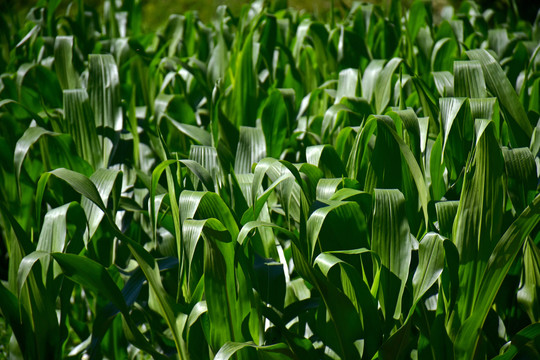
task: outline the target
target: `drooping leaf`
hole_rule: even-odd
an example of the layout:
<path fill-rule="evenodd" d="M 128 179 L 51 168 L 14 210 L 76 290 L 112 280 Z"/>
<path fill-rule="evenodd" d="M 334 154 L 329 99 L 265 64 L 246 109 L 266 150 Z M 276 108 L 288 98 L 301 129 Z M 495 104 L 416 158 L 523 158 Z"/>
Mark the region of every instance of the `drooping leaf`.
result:
<path fill-rule="evenodd" d="M 532 127 L 518 96 L 509 81 L 501 67 L 497 62 L 486 50 L 480 49 L 476 49 L 465 52 L 470 59 L 479 61 L 482 67 L 488 89 L 492 93 L 496 95 L 503 109 L 509 116 L 507 120 L 516 142 L 517 146 L 524 146 L 528 145 L 528 140 L 532 133 Z"/>
<path fill-rule="evenodd" d="M 413 303 L 419 301 L 425 292 L 436 282 L 443 270 L 444 264 L 444 257 L 443 238 L 439 235 L 435 233 L 427 233 L 420 242 L 418 251 L 419 259 L 419 263 L 412 281 L 414 291 L 413 292 Z"/>
<path fill-rule="evenodd" d="M 71 90 L 64 90 L 64 101 L 65 123 L 66 130 L 73 138 L 78 151 L 81 157 L 87 161 L 96 169 L 103 165 L 104 161 L 103 157 L 107 150 L 103 148 L 103 144 L 100 144 L 96 130 L 96 123 L 94 120 L 94 114 L 91 108 L 86 90 L 82 89 L 75 89 Z"/>
<path fill-rule="evenodd" d="M 55 63 L 55 69 L 61 86 L 63 90 L 81 88 L 79 77 L 73 66 L 72 59 L 73 55 L 73 46 L 74 40 L 73 36 L 57 36 L 54 43 Z"/>
<path fill-rule="evenodd" d="M 405 200 L 402 193 L 397 190 L 376 189 L 374 195 L 373 219 L 371 241 L 371 248 L 381 258 L 381 271 L 384 277 L 381 281 L 381 295 L 379 299 L 384 314 L 387 319 L 393 318 L 398 319 L 401 313 L 401 301 L 408 275 L 412 248 L 408 223 L 405 214 Z"/>
<path fill-rule="evenodd" d="M 334 202 L 326 206 L 318 209 L 312 213 L 307 222 L 307 233 L 310 249 L 310 255 L 307 259 L 314 259 L 316 248 L 318 248 L 319 252 L 337 250 L 346 250 L 356 248 L 368 247 L 365 220 L 358 204 L 351 202 Z"/>
<path fill-rule="evenodd" d="M 439 228 L 440 234 L 447 237 L 451 237 L 453 227 L 458 209 L 459 205 L 459 201 L 443 201 L 435 203 L 435 206 Z"/>
<path fill-rule="evenodd" d="M 502 216 L 504 208 L 504 185 L 503 181 L 504 164 L 502 154 L 494 134 L 494 127 L 492 122 L 477 120 L 477 135 L 475 151 L 467 166 L 462 192 L 452 232 L 452 238 L 458 250 L 460 257 L 460 266 L 459 270 L 460 288 L 458 295 L 457 317 L 453 321 L 464 321 L 472 315 L 475 305 L 475 299 L 481 286 L 481 281 L 493 251 L 501 232 Z M 454 327 L 453 331 L 458 331 Z"/>
<path fill-rule="evenodd" d="M 332 176 L 337 177 L 346 175 L 345 168 L 335 150 L 332 146 L 328 145 L 317 145 L 306 148 L 306 158 L 307 162 L 314 165 L 318 167 L 328 176 Z"/>
<path fill-rule="evenodd" d="M 339 103 L 343 97 L 348 97 L 353 98 L 358 96 L 361 92 L 360 88 L 361 84 L 359 74 L 357 69 L 348 68 L 350 69 L 345 69 L 340 72 L 339 75 L 338 87 L 336 93 L 335 103 Z"/>
<path fill-rule="evenodd" d="M 447 71 L 442 71 L 440 72 L 434 72 L 432 73 L 435 84 L 440 97 L 454 97 L 454 78 L 453 74 Z"/>
<path fill-rule="evenodd" d="M 266 156 L 266 148 L 264 134 L 259 128 L 241 127 L 240 130 L 240 137 L 238 143 L 237 155 L 235 161 L 235 173 L 240 174 L 251 173 L 252 165 Z"/>
<path fill-rule="evenodd" d="M 100 139 L 101 148 L 103 152 L 103 157 L 102 164 L 107 165 L 109 161 L 111 152 L 117 141 L 115 132 L 120 131 L 123 127 L 123 119 L 120 104 L 121 100 L 120 95 L 120 81 L 116 62 L 111 54 L 90 54 L 89 59 L 88 91 L 89 101 L 95 118 L 93 123 L 95 127 L 101 130 Z"/>
<path fill-rule="evenodd" d="M 454 97 L 484 98 L 487 96 L 486 87 L 482 70 L 480 63 L 477 61 L 471 60 L 473 61 L 454 61 Z"/>
<path fill-rule="evenodd" d="M 108 202 L 109 198 L 114 190 L 116 184 L 117 190 L 116 196 L 120 195 L 118 192 L 118 187 L 121 186 L 122 175 L 118 170 L 99 169 L 90 176 L 90 180 L 94 183 L 105 205 Z M 88 198 L 84 197 L 81 201 L 81 205 L 85 212 L 88 220 L 88 228 L 85 234 L 85 245 L 91 239 L 98 227 L 105 214 L 103 211 Z"/>
<path fill-rule="evenodd" d="M 397 58 L 392 58 L 385 66 L 383 70 L 379 73 L 375 82 L 375 89 L 374 93 L 375 103 L 375 107 L 377 114 L 382 114 L 390 102 L 392 85 L 391 80 L 393 75 L 397 68 L 401 63 L 403 59 Z"/>

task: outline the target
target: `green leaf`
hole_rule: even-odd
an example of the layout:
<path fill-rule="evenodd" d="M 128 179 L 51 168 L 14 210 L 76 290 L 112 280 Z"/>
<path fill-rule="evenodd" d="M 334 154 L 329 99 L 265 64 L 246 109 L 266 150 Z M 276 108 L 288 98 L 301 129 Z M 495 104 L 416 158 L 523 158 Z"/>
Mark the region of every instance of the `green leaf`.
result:
<path fill-rule="evenodd" d="M 164 113 L 164 117 L 177 129 L 184 134 L 196 141 L 202 145 L 207 146 L 211 146 L 212 143 L 211 134 L 207 131 L 197 126 L 192 125 L 184 123 L 181 123 L 175 120 L 170 116 Z"/>
<path fill-rule="evenodd" d="M 256 163 L 266 156 L 266 148 L 264 134 L 262 130 L 258 128 L 253 128 L 242 126 L 240 129 L 240 134 L 234 167 L 236 174 L 240 174 L 251 173 L 252 165 Z"/>
<path fill-rule="evenodd" d="M 287 135 L 290 127 L 289 122 L 290 121 L 288 109 L 284 98 L 281 92 L 277 89 L 271 89 L 266 100 L 262 106 L 261 123 L 265 139 L 267 152 L 268 156 L 275 158 L 279 158 L 282 152 Z"/>
<path fill-rule="evenodd" d="M 462 108 L 466 102 L 466 98 L 450 97 L 452 98 L 443 98 L 439 99 L 440 106 L 441 110 L 441 128 L 443 131 L 443 153 L 444 153 L 449 140 L 451 130 Z"/>
<path fill-rule="evenodd" d="M 11 328 L 23 355 L 29 358 L 38 358 L 35 341 L 33 341 L 34 333 L 31 325 L 32 323 L 27 313 L 20 304 L 18 299 L 14 294 L 4 287 L 3 282 L 0 281 L 0 309 L 5 320 Z"/>
<path fill-rule="evenodd" d="M 61 267 L 64 274 L 71 279 L 94 292 L 103 295 L 106 299 L 110 301 L 122 312 L 127 312 L 127 306 L 120 291 L 105 268 L 98 263 L 86 257 L 72 254 L 52 253 L 51 255 Z"/>
<path fill-rule="evenodd" d="M 527 237 L 540 220 L 540 196 L 537 196 L 534 200 L 509 227 L 500 239 L 494 249 L 490 257 L 474 300 L 474 307 L 469 318 L 464 323 L 460 329 L 455 342 L 455 352 L 457 357 L 470 357 L 474 354 L 483 324 L 502 283 L 512 264 Z"/>
<path fill-rule="evenodd" d="M 321 145 L 311 146 L 306 148 L 306 159 L 307 163 L 312 164 L 320 168 L 324 172 L 326 176 L 331 177 L 336 177 L 345 176 L 346 174 L 345 168 L 334 148 L 330 145 Z"/>
<path fill-rule="evenodd" d="M 486 86 L 480 62 L 472 60 L 473 61 L 454 61 L 454 96 L 458 97 L 481 98 L 485 98 L 487 95 Z"/>
<path fill-rule="evenodd" d="M 365 218 L 358 204 L 353 202 L 332 202 L 327 206 L 321 207 L 312 213 L 307 222 L 307 234 L 310 252 L 308 257 L 308 261 L 315 258 L 317 246 L 320 252 L 336 250 L 346 250 L 361 247 L 368 247 L 367 235 Z"/>
<path fill-rule="evenodd" d="M 165 320 L 172 333 L 177 350 L 179 354 L 184 354 L 184 343 L 181 337 L 181 330 L 177 328 L 176 317 L 171 305 L 171 301 L 162 284 L 158 266 L 154 258 L 139 244 L 135 242 L 120 231 L 113 220 L 95 186 L 90 179 L 83 175 L 66 169 L 57 169 L 45 174 L 54 175 L 67 183 L 77 192 L 86 197 L 99 207 L 105 213 L 109 224 L 114 233 L 121 241 L 125 242 L 133 256 L 143 271 L 148 281 L 151 290 L 151 294 L 157 301 L 157 307 L 156 309 Z"/>
<path fill-rule="evenodd" d="M 127 323 L 128 328 L 136 342 L 137 346 L 153 355 L 156 358 L 163 359 L 165 357 L 154 349 L 153 347 L 139 331 L 129 315 L 128 307 L 121 292 L 106 269 L 98 263 L 86 257 L 72 254 L 52 253 L 51 255 L 60 266 L 63 272 L 68 278 L 95 293 L 103 296 L 117 307 L 123 315 Z"/>
<path fill-rule="evenodd" d="M 250 239 L 249 235 L 253 229 L 261 227 L 269 227 L 274 229 L 282 233 L 292 240 L 293 242 L 297 243 L 298 239 L 296 234 L 288 230 L 273 223 L 260 221 L 250 221 L 244 225 L 238 235 L 237 242 L 241 245 L 245 246 L 245 245 Z"/>
<path fill-rule="evenodd" d="M 369 151 L 369 143 L 371 138 L 377 127 L 377 122 L 373 118 L 369 118 L 365 124 L 357 134 L 346 165 L 347 171 L 350 178 L 357 179 L 362 184 L 365 180 L 365 174 L 362 176 L 366 170 L 365 159 Z"/>
<path fill-rule="evenodd" d="M 411 342 L 410 335 L 411 322 L 407 321 L 404 325 L 399 328 L 396 332 L 391 335 L 388 339 L 380 348 L 378 353 L 380 358 L 384 359 L 389 358 L 400 358 L 404 356 L 404 352 L 407 348 Z"/>
<path fill-rule="evenodd" d="M 244 319 L 248 315 L 250 307 L 246 292 L 246 279 L 242 270 L 235 267 L 234 254 L 234 244 L 231 240 L 231 234 L 221 222 L 215 219 L 209 218 L 205 220 L 186 220 L 183 226 L 192 226 L 200 229 L 191 233 L 200 234 L 204 233 L 205 244 L 204 253 L 204 286 L 210 324 L 210 337 L 209 342 L 212 348 L 218 349 L 228 341 L 242 341 L 246 340 L 242 334 L 241 325 Z M 235 286 L 238 281 L 239 289 Z"/>
<path fill-rule="evenodd" d="M 74 40 L 73 36 L 57 36 L 54 43 L 55 71 L 58 77 L 58 79 L 63 90 L 81 88 L 79 77 L 73 66 L 72 58 L 73 56 L 73 44 Z"/>
<path fill-rule="evenodd" d="M 157 220 L 156 205 L 157 201 L 156 198 L 157 196 L 156 191 L 158 188 L 159 183 L 159 179 L 165 170 L 172 164 L 176 163 L 176 160 L 167 160 L 160 163 L 152 172 L 152 179 L 150 185 L 150 220 L 152 223 L 152 234 L 155 242 L 157 239 Z"/>
<path fill-rule="evenodd" d="M 68 245 L 67 243 L 69 239 L 69 246 L 72 251 L 79 252 L 83 247 L 83 233 L 87 224 L 85 215 L 81 208 L 77 203 L 73 202 L 48 211 L 45 217 L 35 252 L 31 253 L 27 257 L 37 252 L 43 252 L 47 254 L 54 252 L 64 252 Z M 49 274 L 49 268 L 50 256 L 45 257 L 39 257 L 42 265 L 43 284 L 47 285 L 47 277 Z M 20 264 L 18 277 L 19 291 L 20 291 L 25 282 L 30 269 L 24 269 L 26 273 L 23 278 L 20 271 L 23 269 L 22 262 L 25 262 L 26 256 Z M 70 214 L 70 218 L 76 227 L 76 231 L 74 232 L 72 237 L 68 239 L 67 225 L 68 223 L 68 211 Z M 56 270 L 52 273 L 54 278 L 59 274 Z M 33 264 L 34 260 L 30 260 L 30 268 Z"/>
<path fill-rule="evenodd" d="M 116 197 L 119 197 L 122 180 L 122 174 L 119 170 L 98 169 L 90 176 L 90 180 L 94 183 L 104 204 L 107 203 L 111 194 Z M 84 197 L 81 201 L 81 206 L 85 211 L 88 222 L 88 228 L 85 234 L 85 245 L 87 245 L 89 241 L 93 236 L 105 214 L 103 211 L 88 198 Z M 116 193 L 113 195 L 113 190 L 116 186 Z"/>
<path fill-rule="evenodd" d="M 335 102 L 336 104 L 340 102 L 344 97 L 350 98 L 354 98 L 358 96 L 361 92 L 360 86 L 361 86 L 360 78 L 359 73 L 357 69 L 350 68 L 340 71 L 339 76 L 338 85 L 336 93 Z"/>
<path fill-rule="evenodd" d="M 529 238 L 524 244 L 523 257 L 522 285 L 517 294 L 518 301 L 525 309 L 532 323 L 538 323 L 540 320 L 540 268 L 540 250 L 536 244 Z"/>
<path fill-rule="evenodd" d="M 481 286 L 481 280 L 484 275 L 490 257 L 502 230 L 502 216 L 504 209 L 504 164 L 502 154 L 494 134 L 494 127 L 492 122 L 477 120 L 477 139 L 474 154 L 467 165 L 463 187 L 452 234 L 452 239 L 456 245 L 460 256 L 460 266 L 459 270 L 460 286 L 457 302 L 457 315 L 452 321 L 464 321 L 474 314 L 475 300 Z M 456 326 L 454 322 L 452 326 Z"/>
<path fill-rule="evenodd" d="M 429 220 L 428 211 L 429 193 L 427 189 L 422 171 L 409 147 L 388 124 L 378 119 L 377 121 L 387 127 L 390 133 L 398 145 L 402 155 L 409 169 L 411 175 L 415 183 L 418 193 L 420 204 L 423 210 L 425 222 L 427 224 Z"/>
<path fill-rule="evenodd" d="M 321 178 L 317 184 L 316 195 L 316 199 L 320 201 L 328 200 L 335 194 L 338 189 L 343 186 L 343 178 L 333 178 L 329 179 L 325 178 Z"/>
<path fill-rule="evenodd" d="M 214 184 L 213 178 L 208 170 L 202 166 L 198 162 L 191 160 L 180 160 L 180 162 L 190 169 L 190 170 L 204 186 L 207 191 L 212 191 L 217 189 Z"/>
<path fill-rule="evenodd" d="M 256 197 L 265 175 L 268 173 L 270 179 L 275 181 L 282 176 L 286 177 L 290 173 L 296 181 L 291 180 L 286 181 L 280 193 L 281 203 L 287 217 L 292 216 L 296 221 L 300 221 L 300 204 L 311 197 L 311 193 L 297 168 L 289 162 L 283 160 L 279 161 L 271 158 L 263 158 L 257 165 L 255 169 L 251 193 L 253 197 L 253 203 L 255 204 L 257 200 Z"/>
<path fill-rule="evenodd" d="M 252 220 L 258 219 L 264 206 L 272 193 L 279 185 L 288 180 L 292 180 L 292 175 L 285 173 L 277 179 L 261 194 L 256 198 L 254 204 L 242 215 L 241 223 L 244 224 L 249 221 L 254 221 Z"/>
<path fill-rule="evenodd" d="M 243 47 L 236 60 L 236 64 L 230 64 L 234 67 L 235 75 L 232 94 L 234 110 L 234 117 L 233 122 L 238 126 L 254 126 L 257 114 L 257 93 L 258 87 L 256 74 L 254 70 L 253 57 L 253 32 L 250 32 L 248 36 L 243 43 Z"/>
<path fill-rule="evenodd" d="M 440 97 L 454 97 L 454 75 L 448 71 L 441 71 L 432 73 L 434 82 Z"/>
<path fill-rule="evenodd" d="M 525 184 L 535 183 L 536 178 L 534 157 L 529 148 L 517 148 L 513 149 L 503 148 L 502 151 L 504 157 L 506 172 L 509 177 L 519 180 Z"/>
<path fill-rule="evenodd" d="M 41 231 L 36 249 L 37 251 L 54 252 L 64 252 L 67 246 L 68 235 L 67 230 L 67 219 L 68 211 L 74 213 L 74 217 L 77 222 L 78 231 L 69 240 L 70 246 L 80 250 L 82 247 L 82 243 L 78 244 L 75 243 L 82 240 L 82 232 L 86 225 L 86 221 L 84 213 L 79 205 L 75 203 L 69 203 L 48 211 L 45 218 Z"/>
<path fill-rule="evenodd" d="M 67 131 L 72 137 L 77 148 L 78 153 L 96 169 L 107 163 L 103 160 L 108 157 L 108 149 L 104 148 L 102 143 L 100 144 L 96 130 L 96 124 L 94 121 L 94 114 L 91 108 L 86 90 L 82 89 L 74 89 L 72 90 L 64 90 L 64 97 L 65 127 Z"/>
<path fill-rule="evenodd" d="M 185 190 L 180 195 L 179 202 L 180 206 L 181 220 L 183 222 L 187 219 L 205 219 L 214 218 L 220 221 L 229 231 L 233 239 L 236 239 L 239 231 L 235 218 L 221 197 L 215 193 L 209 192 L 200 192 Z"/>
<path fill-rule="evenodd" d="M 437 101 L 435 96 L 432 92 L 423 81 L 423 80 L 416 76 L 412 78 L 413 84 L 414 84 L 421 103 L 424 116 L 429 117 L 429 126 L 434 128 L 432 131 L 438 131 L 438 127 L 439 109 L 437 105 Z"/>
<path fill-rule="evenodd" d="M 362 86 L 362 94 L 364 98 L 366 98 L 369 103 L 373 103 L 372 102 L 373 95 L 377 88 L 376 85 L 379 75 L 383 69 L 386 60 L 372 60 L 364 71 L 361 84 Z M 390 87 L 387 88 L 390 89 Z"/>
<path fill-rule="evenodd" d="M 117 65 L 111 54 L 90 54 L 88 62 L 89 71 L 88 80 L 88 92 L 90 104 L 96 119 L 92 123 L 97 128 L 102 128 L 102 131 L 113 131 L 113 135 L 100 135 L 101 148 L 103 152 L 103 164 L 108 165 L 112 149 L 117 143 L 115 132 L 120 131 L 123 127 L 123 119 L 120 105 L 121 101 L 120 88 L 120 83 Z"/>
<path fill-rule="evenodd" d="M 324 324 L 320 334 L 326 341 L 332 344 L 328 344 L 339 356 L 349 359 L 355 359 L 359 358 L 358 348 L 353 344 L 362 337 L 362 325 L 354 307 L 349 298 L 327 279 L 323 275 L 319 270 L 310 266 L 299 252 L 297 248 L 293 244 L 292 251 L 292 256 L 296 268 L 302 276 L 306 276 L 308 281 L 315 286 L 323 299 L 325 305 L 329 316 Z"/>
<path fill-rule="evenodd" d="M 434 44 L 431 57 L 431 67 L 433 71 L 451 71 L 453 64 L 453 59 L 455 59 L 457 54 L 458 45 L 454 38 L 445 37 L 439 40 Z"/>
<path fill-rule="evenodd" d="M 61 136 L 62 134 L 49 131 L 43 128 L 39 127 L 29 127 L 24 133 L 23 135 L 17 142 L 14 153 L 15 178 L 20 192 L 20 182 L 19 180 L 22 167 L 25 158 L 31 146 L 39 140 L 41 136 L 45 135 L 56 136 Z"/>
<path fill-rule="evenodd" d="M 221 188 L 223 181 L 223 173 L 216 148 L 209 146 L 203 146 L 193 145 L 190 147 L 189 158 L 190 160 L 194 160 L 198 163 L 211 174 L 212 179 L 215 180 L 215 185 Z"/>
<path fill-rule="evenodd" d="M 476 49 L 465 52 L 470 59 L 480 61 L 488 89 L 492 94 L 496 95 L 504 111 L 509 115 L 507 120 L 516 142 L 517 146 L 527 146 L 533 130 L 523 106 L 519 100 L 519 98 L 498 62 L 484 49 Z"/>
<path fill-rule="evenodd" d="M 431 15 L 426 8 L 426 3 L 420 0 L 418 0 L 413 2 L 409 10 L 409 15 L 407 25 L 409 41 L 415 41 L 417 37 L 419 30 L 426 25 L 430 26 Z"/>
<path fill-rule="evenodd" d="M 509 346 L 504 353 L 492 359 L 495 360 L 510 360 L 520 353 L 520 350 L 524 348 L 527 344 L 533 341 L 538 339 L 540 335 L 540 323 L 533 323 L 518 332 L 512 339 Z"/>
<path fill-rule="evenodd" d="M 375 91 L 374 93 L 376 114 L 382 114 L 390 102 L 392 85 L 392 77 L 395 72 L 397 68 L 401 63 L 403 59 L 397 58 L 392 58 L 385 66 L 383 70 L 379 73 L 375 82 Z"/>
<path fill-rule="evenodd" d="M 2 201 L 0 201 L 0 209 L 2 213 L 7 219 L 6 225 L 6 230 L 9 229 L 7 226 L 8 223 L 11 228 L 15 236 L 14 236 L 18 245 L 19 246 L 23 256 L 32 252 L 35 248 L 31 241 L 31 238 L 26 234 L 24 230 L 19 223 L 14 217 L 12 213 L 8 211 L 6 207 Z"/>
<path fill-rule="evenodd" d="M 217 43 L 214 48 L 208 62 L 208 76 L 211 84 L 215 84 L 218 80 L 224 77 L 229 64 L 229 58 L 227 50 L 227 45 L 223 36 L 223 32 L 218 32 L 217 37 Z"/>
<path fill-rule="evenodd" d="M 465 164 L 472 140 L 473 134 L 473 123 L 470 114 L 470 108 L 468 98 L 440 98 L 440 124 L 443 136 L 442 141 L 442 152 L 449 174 L 449 180 L 455 181 Z"/>
<path fill-rule="evenodd" d="M 381 327 L 382 323 L 377 311 L 377 301 L 373 297 L 367 284 L 357 270 L 350 264 L 340 259 L 338 255 L 359 255 L 370 252 L 366 249 L 353 249 L 355 250 L 336 251 L 324 252 L 318 255 L 314 263 L 323 273 L 327 278 L 334 267 L 337 265 L 340 271 L 341 287 L 354 306 L 356 310 L 360 315 L 362 321 L 363 337 L 366 344 L 362 356 L 369 357 L 375 353 L 381 342 Z"/>
<path fill-rule="evenodd" d="M 231 358 L 234 354 L 243 349 L 247 347 L 255 349 L 260 357 L 266 359 L 293 359 L 295 358 L 289 348 L 285 343 L 281 343 L 263 346 L 258 346 L 251 342 L 246 342 L 242 343 L 236 342 L 227 342 L 220 348 L 214 359 L 217 360 L 227 360 Z M 271 353 L 272 357 L 269 357 Z"/>
<path fill-rule="evenodd" d="M 446 237 L 451 237 L 455 220 L 459 205 L 459 201 L 442 201 L 436 203 L 435 206 L 436 211 L 440 234 Z"/>
<path fill-rule="evenodd" d="M 436 139 L 431 148 L 429 163 L 429 171 L 431 179 L 431 192 L 434 200 L 439 200 L 445 195 L 446 191 L 446 187 L 444 173 L 445 168 L 443 160 L 442 143 L 442 137 L 440 133 Z"/>
<path fill-rule="evenodd" d="M 506 29 L 490 29 L 488 32 L 488 42 L 489 48 L 495 50 L 497 56 L 501 59 L 503 58 L 503 54 L 509 42 L 508 34 Z"/>
<path fill-rule="evenodd" d="M 31 271 L 36 262 L 47 259 L 50 261 L 50 253 L 45 251 L 34 251 L 23 258 L 19 265 L 19 268 L 17 276 L 18 296 L 20 297 L 24 286 Z M 47 275 L 48 269 L 44 267 L 42 271 L 43 276 Z"/>
<path fill-rule="evenodd" d="M 66 182 L 76 191 L 82 195 L 86 197 L 98 206 L 103 212 L 107 213 L 107 209 L 97 189 L 91 180 L 85 176 L 76 172 L 67 169 L 62 168 L 49 171 L 48 174 L 53 175 Z"/>
<path fill-rule="evenodd" d="M 335 134 L 344 126 L 348 125 L 352 121 L 348 119 L 356 116 L 350 108 L 342 104 L 334 104 L 328 108 L 325 113 L 321 127 L 321 136 L 324 142 L 334 143 Z M 345 98 L 341 101 L 346 102 L 353 104 L 349 98 Z"/>
<path fill-rule="evenodd" d="M 194 262 L 194 257 L 199 241 L 206 225 L 212 230 L 212 234 L 216 237 L 216 240 L 227 242 L 231 241 L 230 235 L 225 227 L 216 219 L 211 218 L 207 220 L 196 220 L 188 219 L 184 221 L 182 228 L 183 232 L 182 236 L 183 240 L 183 244 L 185 251 L 185 262 L 187 269 L 187 279 L 189 291 L 187 295 L 191 296 L 191 288 L 189 288 L 189 284 L 194 281 L 190 278 L 193 276 L 191 269 Z M 200 279 L 194 279 L 196 283 Z"/>
<path fill-rule="evenodd" d="M 411 257 L 412 245 L 410 237 L 409 227 L 405 213 L 405 200 L 402 193 L 398 190 L 375 189 L 374 196 L 373 222 L 372 226 L 371 245 L 372 250 L 380 257 L 382 275 L 379 301 L 386 319 L 398 319 L 401 315 L 401 301 L 408 276 Z"/>
<path fill-rule="evenodd" d="M 120 106 L 120 83 L 117 65 L 112 55 L 108 54 L 90 54 L 88 61 L 89 70 L 88 91 L 91 105 L 96 117 L 96 127 L 107 127 L 117 131 L 122 129 L 123 121 Z"/>
<path fill-rule="evenodd" d="M 396 117 L 392 111 L 389 115 L 393 118 L 396 123 L 397 129 L 402 128 L 401 132 L 399 133 L 403 139 L 409 146 L 416 159 L 419 164 L 421 163 L 420 155 L 421 149 L 421 144 L 420 123 L 418 118 L 415 113 L 412 109 L 406 109 L 404 110 L 398 110 L 394 113 L 398 116 Z"/>
<path fill-rule="evenodd" d="M 443 270 L 444 264 L 444 251 L 443 244 L 444 238 L 435 233 L 427 233 L 420 242 L 418 252 L 419 262 L 412 281 L 413 287 L 413 303 L 417 303 L 421 298 L 438 279 Z"/>
<path fill-rule="evenodd" d="M 184 125 L 196 123 L 195 114 L 191 106 L 183 95 L 177 95 L 161 93 L 155 98 L 154 105 L 154 117 L 158 124 L 161 123 L 163 118 L 166 118 L 170 124 L 171 124 L 180 131 L 188 135 L 194 135 L 193 132 L 187 133 L 191 128 L 183 126 Z M 201 131 L 205 131 L 197 126 L 198 130 L 196 130 L 197 135 L 202 136 Z M 174 119 L 181 119 L 181 123 L 176 120 Z"/>
<path fill-rule="evenodd" d="M 366 192 L 348 188 L 344 188 L 337 191 L 331 196 L 329 200 L 346 201 L 353 201 L 357 202 L 360 206 L 363 213 L 367 218 L 372 212 L 372 195 Z"/>
<path fill-rule="evenodd" d="M 470 98 L 469 102 L 471 109 L 471 115 L 473 119 L 489 119 L 493 121 L 495 126 L 496 136 L 497 138 L 501 138 L 501 126 L 499 104 L 496 98 Z"/>
<path fill-rule="evenodd" d="M 386 115 L 375 115 L 377 122 L 377 136 L 370 163 L 371 167 L 367 171 L 365 190 L 370 192 L 375 188 L 390 188 L 403 189 L 403 185 L 408 174 L 403 174 L 402 169 L 402 162 L 398 144 L 392 137 L 390 129 L 395 130 L 396 126 L 392 118 Z M 386 165 L 387 162 L 394 164 L 391 168 Z"/>
<path fill-rule="evenodd" d="M 178 203 L 176 199 L 176 195 L 175 186 L 169 166 L 179 161 L 176 160 L 167 160 L 162 162 L 156 167 L 152 173 L 150 188 L 150 217 L 153 231 L 152 233 L 154 241 L 157 242 L 157 220 L 156 205 L 161 203 L 162 197 L 157 195 L 156 196 L 156 191 L 159 187 L 159 179 L 164 171 L 166 171 L 169 199 L 173 216 L 174 230 L 177 242 L 181 241 L 181 222 L 179 216 L 179 212 Z M 178 248 L 179 254 L 179 258 L 181 258 L 180 247 Z"/>
<path fill-rule="evenodd" d="M 505 163 L 505 167 L 507 176 L 508 190 L 512 204 L 515 210 L 519 212 L 523 210 L 530 201 L 530 194 L 533 194 L 537 184 L 536 165 L 534 157 L 529 148 L 517 148 L 513 149 L 503 148 L 502 151 Z"/>

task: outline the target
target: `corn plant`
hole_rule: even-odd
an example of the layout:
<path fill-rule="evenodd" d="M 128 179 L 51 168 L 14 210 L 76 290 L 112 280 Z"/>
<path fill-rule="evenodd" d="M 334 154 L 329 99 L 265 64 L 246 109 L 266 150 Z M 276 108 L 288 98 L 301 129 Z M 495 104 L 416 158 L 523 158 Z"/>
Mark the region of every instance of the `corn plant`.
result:
<path fill-rule="evenodd" d="M 503 359 L 540 357 L 540 217 L 539 176 L 540 126 L 540 11 L 533 24 L 519 18 L 514 6 L 504 15 L 465 0 L 459 8 L 447 7 L 435 14 L 429 2 L 415 0 L 409 8 L 394 0 L 383 6 L 354 2 L 350 7 L 332 2 L 330 14 L 315 15 L 287 7 L 287 1 L 254 1 L 235 14 L 226 6 L 219 6 L 211 22 L 203 22 L 196 12 L 169 14 L 161 29 L 145 31 L 141 0 L 104 1 L 102 9 L 90 8 L 82 1 L 40 0 L 23 21 L 10 11 L 1 11 L 0 98 L 0 315 L 0 353 L 23 359 L 83 358 L 276 359 Z"/>

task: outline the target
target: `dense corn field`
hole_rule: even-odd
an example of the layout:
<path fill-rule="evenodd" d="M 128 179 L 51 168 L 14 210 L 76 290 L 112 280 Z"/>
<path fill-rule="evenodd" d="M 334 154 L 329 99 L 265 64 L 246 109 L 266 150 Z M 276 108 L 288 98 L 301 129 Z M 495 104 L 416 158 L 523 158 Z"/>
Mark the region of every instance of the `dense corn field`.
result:
<path fill-rule="evenodd" d="M 0 14 L 0 353 L 15 359 L 98 358 L 261 359 L 540 359 L 540 199 L 538 192 L 540 161 L 540 11 L 533 24 L 520 19 L 514 7 L 501 14 L 466 1 L 457 10 L 447 6 L 436 18 L 429 2 L 414 1 L 409 8 L 394 0 L 386 7 L 369 4 L 338 5 L 325 17 L 287 8 L 287 1 L 253 2 L 236 14 L 220 5 L 212 22 L 203 23 L 196 13 L 163 14 L 164 25 L 157 31 L 142 32 L 141 0 L 106 1 L 99 11 L 79 1 L 41 0 L 23 21 L 9 12 Z"/>

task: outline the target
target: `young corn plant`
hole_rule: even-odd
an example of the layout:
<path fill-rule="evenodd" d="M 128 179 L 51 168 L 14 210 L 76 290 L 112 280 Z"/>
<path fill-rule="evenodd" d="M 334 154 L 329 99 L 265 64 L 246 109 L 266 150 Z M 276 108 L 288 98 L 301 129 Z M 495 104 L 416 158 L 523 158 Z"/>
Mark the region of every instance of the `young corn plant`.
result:
<path fill-rule="evenodd" d="M 144 31 L 142 0 L 105 1 L 98 10 L 78 1 L 41 0 L 22 22 L 12 11 L 1 11 L 0 98 L 0 352 L 14 359 L 92 358 L 267 359 L 503 359 L 540 357 L 540 199 L 538 195 L 540 133 L 540 11 L 533 24 L 520 19 L 514 6 L 503 15 L 469 1 L 435 14 L 429 3 L 417 0 L 407 7 L 393 0 L 386 7 L 356 2 L 349 6 L 332 2 L 330 14 L 317 16 L 287 7 L 287 1 L 253 1 L 236 14 L 224 5 L 217 8 L 212 22 L 202 22 L 197 13 L 171 14 L 158 31 Z"/>

